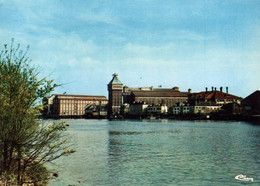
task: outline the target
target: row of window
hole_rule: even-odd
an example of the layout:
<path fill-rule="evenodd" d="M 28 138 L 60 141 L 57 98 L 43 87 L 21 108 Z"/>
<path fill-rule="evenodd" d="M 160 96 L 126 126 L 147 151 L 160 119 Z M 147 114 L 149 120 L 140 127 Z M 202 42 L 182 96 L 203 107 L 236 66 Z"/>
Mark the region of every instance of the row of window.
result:
<path fill-rule="evenodd" d="M 204 107 L 196 106 L 195 105 L 194 109 L 203 110 L 207 109 L 210 110 L 219 110 L 219 107 L 208 107 L 202 106 Z M 182 110 L 190 110 L 190 107 L 183 107 Z M 174 110 L 178 111 L 176 110 L 181 110 L 181 108 L 179 107 L 174 107 Z"/>
<path fill-rule="evenodd" d="M 218 107 L 201 107 L 195 106 L 194 108 L 196 109 L 203 110 L 207 109 L 210 110 L 218 110 L 220 108 Z"/>
<path fill-rule="evenodd" d="M 88 104 L 60 104 L 60 107 L 84 107 Z"/>
<path fill-rule="evenodd" d="M 60 108 L 60 111 L 61 115 L 84 115 L 85 111 L 85 109 L 82 105 L 76 106 L 72 104 L 71 104 L 68 106 L 67 104 L 62 104 Z M 65 106 L 66 105 L 66 108 Z"/>
<path fill-rule="evenodd" d="M 60 100 L 61 105 L 62 103 L 69 104 L 73 103 L 71 104 L 75 103 L 84 104 L 88 104 L 92 103 L 97 104 L 101 103 L 102 104 L 107 104 L 107 101 L 92 100 Z"/>
<path fill-rule="evenodd" d="M 235 100 L 231 99 L 217 99 L 217 101 L 224 102 L 224 101 L 229 102 L 233 102 Z"/>
<path fill-rule="evenodd" d="M 188 99 L 162 99 L 154 98 L 156 99 L 148 98 L 150 99 L 143 98 L 145 99 L 138 99 L 135 101 L 145 102 L 149 104 L 159 104 L 163 103 L 168 105 L 172 105 L 177 102 L 184 102 Z"/>
<path fill-rule="evenodd" d="M 159 107 L 156 108 L 154 107 L 150 108 L 147 108 L 147 110 L 161 110 L 163 108 Z"/>
<path fill-rule="evenodd" d="M 64 111 L 60 112 L 61 114 L 62 115 L 83 115 L 86 113 L 82 111 L 76 111 L 78 112 L 74 111 L 76 112 L 72 111 Z"/>
<path fill-rule="evenodd" d="M 113 95 L 113 106 L 120 106 L 122 102 L 122 98 L 120 93 L 116 93 L 116 91 Z"/>
<path fill-rule="evenodd" d="M 190 108 L 188 107 L 183 107 L 183 110 L 190 110 Z M 180 107 L 174 107 L 174 110 L 180 110 Z"/>

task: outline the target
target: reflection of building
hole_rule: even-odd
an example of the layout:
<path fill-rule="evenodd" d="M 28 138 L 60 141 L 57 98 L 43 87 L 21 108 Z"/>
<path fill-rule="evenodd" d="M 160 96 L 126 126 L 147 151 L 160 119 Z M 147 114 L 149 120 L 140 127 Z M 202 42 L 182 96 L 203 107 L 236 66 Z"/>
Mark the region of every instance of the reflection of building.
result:
<path fill-rule="evenodd" d="M 47 108 L 48 109 L 44 112 L 47 116 L 56 117 L 71 117 L 71 116 L 75 117 L 84 116 L 86 108 L 90 106 L 91 105 L 96 106 L 100 106 L 104 107 L 106 106 L 108 102 L 106 97 L 104 96 L 97 96 L 77 95 L 65 95 L 57 94 L 55 95 L 50 96 L 52 97 L 46 98 L 44 100 L 44 104 Z"/>
<path fill-rule="evenodd" d="M 256 91 L 242 100 L 242 104 L 243 114 L 246 115 L 260 115 L 260 91 L 258 91 L 260 90 Z"/>
<path fill-rule="evenodd" d="M 108 85 L 109 96 L 108 109 L 108 114 L 109 116 L 114 115 L 120 114 L 120 111 L 122 103 L 122 93 L 123 85 L 119 79 L 118 80 L 117 75 L 115 72 L 113 75 L 113 78 Z"/>

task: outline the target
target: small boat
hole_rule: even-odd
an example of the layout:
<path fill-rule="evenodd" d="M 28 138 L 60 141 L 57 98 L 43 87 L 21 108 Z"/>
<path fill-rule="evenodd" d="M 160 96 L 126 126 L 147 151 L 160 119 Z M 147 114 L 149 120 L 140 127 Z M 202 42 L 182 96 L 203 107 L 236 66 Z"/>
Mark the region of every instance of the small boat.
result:
<path fill-rule="evenodd" d="M 156 116 L 155 118 L 152 114 L 151 116 L 148 116 L 148 119 L 152 120 L 156 119 Z"/>
<path fill-rule="evenodd" d="M 252 181 L 253 183 L 253 178 L 246 177 L 246 175 L 238 174 L 240 175 L 235 176 L 235 179 L 241 181 Z"/>

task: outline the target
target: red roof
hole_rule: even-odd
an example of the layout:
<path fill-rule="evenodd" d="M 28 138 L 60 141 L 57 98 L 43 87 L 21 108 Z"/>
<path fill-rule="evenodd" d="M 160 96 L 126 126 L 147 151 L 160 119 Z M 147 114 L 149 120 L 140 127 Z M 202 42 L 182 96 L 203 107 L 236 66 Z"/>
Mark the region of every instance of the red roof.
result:
<path fill-rule="evenodd" d="M 229 94 L 224 92 L 216 91 L 208 91 L 206 92 L 195 93 L 191 94 L 191 98 L 196 99 L 196 98 L 205 99 L 243 99 L 234 95 Z"/>

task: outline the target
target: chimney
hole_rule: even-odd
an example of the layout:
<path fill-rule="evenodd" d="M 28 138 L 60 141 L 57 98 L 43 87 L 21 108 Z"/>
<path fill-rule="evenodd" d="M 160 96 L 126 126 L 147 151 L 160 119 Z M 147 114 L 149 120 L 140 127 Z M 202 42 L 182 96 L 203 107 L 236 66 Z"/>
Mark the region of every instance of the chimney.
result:
<path fill-rule="evenodd" d="M 208 89 L 206 86 L 206 91 L 207 93 Z"/>
<path fill-rule="evenodd" d="M 215 86 L 215 91 L 217 91 L 217 88 Z"/>
<path fill-rule="evenodd" d="M 226 92 L 228 95 L 228 87 L 226 87 Z"/>
<path fill-rule="evenodd" d="M 189 87 L 188 92 L 189 93 L 191 93 L 191 89 Z"/>
<path fill-rule="evenodd" d="M 214 87 L 212 85 L 212 91 L 214 91 Z"/>
<path fill-rule="evenodd" d="M 220 87 L 220 92 L 224 91 L 223 90 L 223 87 Z"/>
<path fill-rule="evenodd" d="M 179 87 L 176 86 L 174 87 L 173 88 L 174 91 L 179 91 Z"/>

